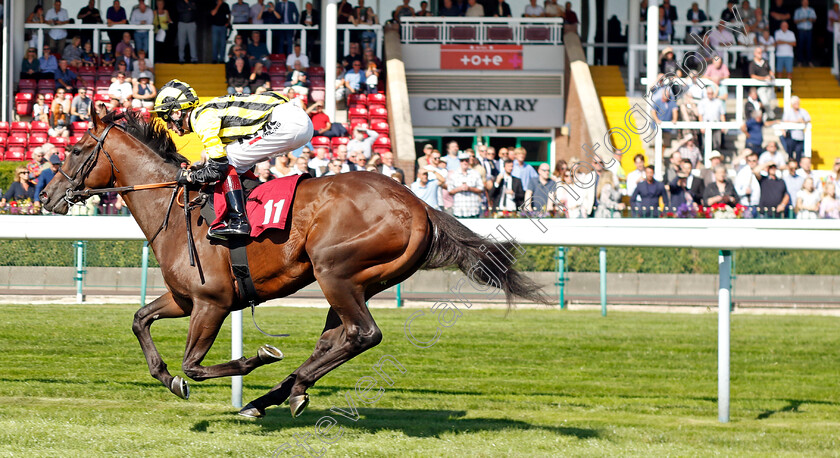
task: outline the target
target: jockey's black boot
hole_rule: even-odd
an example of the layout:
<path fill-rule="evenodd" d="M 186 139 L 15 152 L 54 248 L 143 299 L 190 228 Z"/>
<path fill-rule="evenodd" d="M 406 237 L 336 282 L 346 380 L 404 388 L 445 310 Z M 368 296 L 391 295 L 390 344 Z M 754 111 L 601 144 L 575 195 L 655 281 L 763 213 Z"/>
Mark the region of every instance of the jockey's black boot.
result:
<path fill-rule="evenodd" d="M 247 219 L 244 194 L 239 181 L 239 177 L 235 174 L 231 173 L 224 182 L 223 187 L 228 206 L 227 219 L 223 227 L 209 229 L 207 236 L 213 238 L 226 239 L 231 236 L 249 236 L 251 227 Z"/>

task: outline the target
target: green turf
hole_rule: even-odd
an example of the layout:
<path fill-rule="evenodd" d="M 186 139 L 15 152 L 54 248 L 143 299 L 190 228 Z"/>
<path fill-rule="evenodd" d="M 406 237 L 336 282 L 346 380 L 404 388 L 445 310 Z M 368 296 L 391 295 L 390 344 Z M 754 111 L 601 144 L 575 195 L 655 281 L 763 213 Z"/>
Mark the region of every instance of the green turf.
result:
<path fill-rule="evenodd" d="M 230 404 L 229 379 L 192 383 L 192 400 L 181 401 L 151 378 L 130 327 L 134 306 L 0 306 L 0 455 L 51 456 L 268 456 L 284 443 L 315 432 L 315 422 L 331 414 L 342 428 L 339 441 L 325 447 L 327 456 L 745 456 L 821 456 L 840 455 L 840 319 L 802 316 L 733 316 L 732 421 L 728 424 L 717 423 L 716 389 L 716 315 L 613 313 L 603 319 L 596 313 L 549 311 L 467 311 L 452 327 L 444 328 L 436 345 L 423 350 L 413 346 L 404 337 L 404 322 L 414 310 L 373 310 L 385 336 L 381 345 L 334 371 L 309 391 L 313 400 L 304 415 L 292 420 L 287 406 L 272 408 L 266 418 L 256 421 L 238 417 Z M 246 320 L 245 353 L 251 356 L 261 343 L 274 342 L 288 355 L 285 361 L 259 369 L 245 378 L 245 402 L 265 392 L 307 357 L 323 324 L 325 309 L 267 308 L 258 311 L 259 324 L 269 331 L 290 331 L 294 336 L 283 340 L 262 338 Z M 375 374 L 371 367 L 384 354 L 392 354 L 407 368 L 373 405 L 359 404 L 360 418 L 355 422 L 330 412 L 330 406 L 345 407 L 344 395 L 362 377 Z M 186 319 L 157 322 L 152 329 L 158 346 L 173 372 L 179 374 L 187 323 Z M 229 327 L 224 328 L 206 362 L 221 363 L 229 353 Z M 428 314 L 413 327 L 418 338 L 432 336 Z"/>

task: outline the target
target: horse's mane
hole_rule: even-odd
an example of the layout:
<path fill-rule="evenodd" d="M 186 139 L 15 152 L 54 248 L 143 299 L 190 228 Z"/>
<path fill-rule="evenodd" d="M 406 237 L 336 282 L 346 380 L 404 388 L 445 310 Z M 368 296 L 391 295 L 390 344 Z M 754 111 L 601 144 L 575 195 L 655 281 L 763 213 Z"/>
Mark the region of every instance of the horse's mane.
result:
<path fill-rule="evenodd" d="M 139 113 L 129 110 L 122 113 L 110 112 L 101 119 L 105 123 L 115 123 L 129 134 L 143 143 L 166 162 L 174 165 L 178 165 L 191 162 L 186 158 L 177 152 L 177 148 L 169 133 L 166 128 L 165 124 L 154 118 L 147 123 Z"/>

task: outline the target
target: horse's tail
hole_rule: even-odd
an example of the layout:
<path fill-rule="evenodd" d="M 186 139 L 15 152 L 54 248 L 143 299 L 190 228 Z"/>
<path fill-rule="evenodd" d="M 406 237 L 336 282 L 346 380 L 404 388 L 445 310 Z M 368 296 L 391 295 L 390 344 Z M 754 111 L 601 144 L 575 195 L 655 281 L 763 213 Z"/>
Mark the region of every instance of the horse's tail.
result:
<path fill-rule="evenodd" d="M 423 268 L 431 269 L 455 265 L 473 281 L 484 285 L 501 289 L 505 294 L 509 309 L 515 296 L 534 302 L 548 304 L 552 303 L 536 283 L 513 268 L 516 259 L 514 255 L 514 243 L 507 241 L 499 242 L 479 236 L 461 223 L 454 217 L 444 212 L 427 207 L 427 213 L 433 231 L 431 243 L 427 252 Z"/>

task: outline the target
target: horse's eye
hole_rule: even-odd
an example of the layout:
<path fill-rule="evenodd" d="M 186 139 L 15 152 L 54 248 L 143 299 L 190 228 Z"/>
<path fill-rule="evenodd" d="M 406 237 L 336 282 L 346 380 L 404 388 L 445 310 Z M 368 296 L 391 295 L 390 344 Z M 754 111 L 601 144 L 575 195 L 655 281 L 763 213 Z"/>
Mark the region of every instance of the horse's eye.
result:
<path fill-rule="evenodd" d="M 81 154 L 82 150 L 78 146 L 74 146 L 71 151 L 71 154 L 76 155 L 77 155 Z"/>

